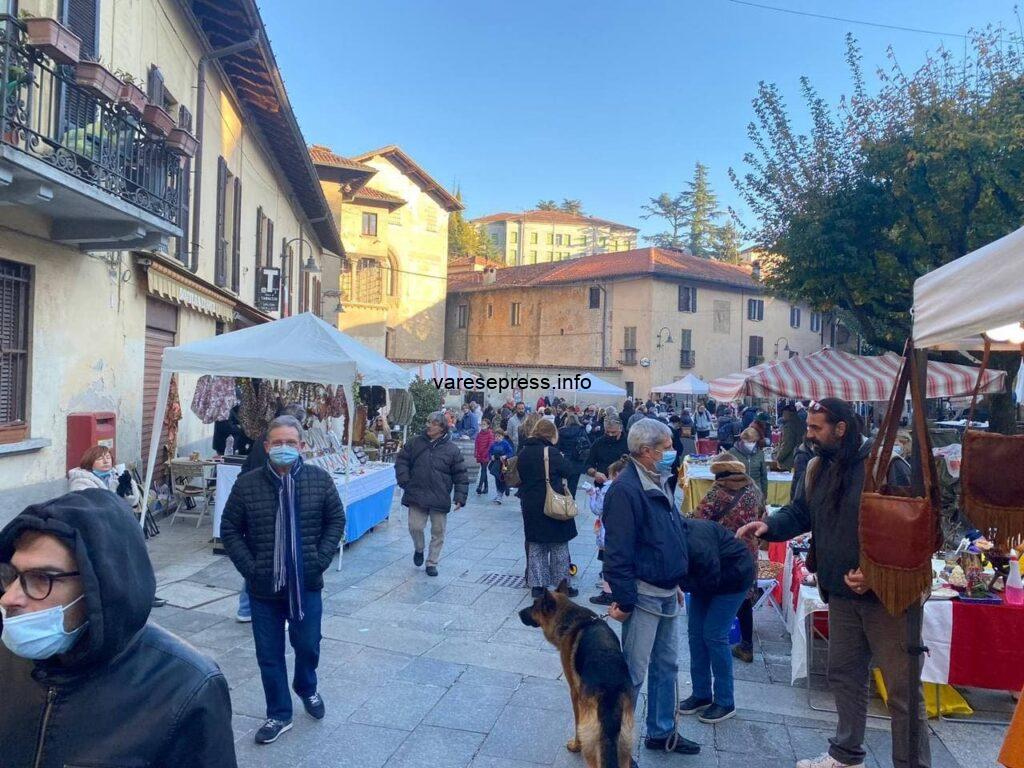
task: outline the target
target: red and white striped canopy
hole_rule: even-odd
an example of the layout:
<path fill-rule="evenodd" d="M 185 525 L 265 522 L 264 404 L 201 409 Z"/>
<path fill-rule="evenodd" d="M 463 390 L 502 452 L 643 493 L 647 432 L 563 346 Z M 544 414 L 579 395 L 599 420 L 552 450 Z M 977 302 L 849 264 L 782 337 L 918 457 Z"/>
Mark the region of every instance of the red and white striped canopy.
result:
<path fill-rule="evenodd" d="M 755 397 L 784 397 L 806 400 L 833 397 L 851 401 L 886 401 L 890 397 L 902 360 L 900 356 L 890 352 L 880 356 L 860 356 L 826 348 L 807 356 L 799 356 L 765 367 L 747 378 L 743 394 Z M 978 369 L 970 366 L 929 361 L 927 368 L 927 385 L 926 398 L 949 398 L 972 394 L 977 379 Z M 988 370 L 982 382 L 981 393 L 1002 391 L 1005 385 L 1005 372 Z"/>
<path fill-rule="evenodd" d="M 719 402 L 729 402 L 743 397 L 746 393 L 747 383 L 750 377 L 756 375 L 762 371 L 777 364 L 777 361 L 772 360 L 743 370 L 739 372 L 715 379 L 709 382 L 709 396 Z"/>

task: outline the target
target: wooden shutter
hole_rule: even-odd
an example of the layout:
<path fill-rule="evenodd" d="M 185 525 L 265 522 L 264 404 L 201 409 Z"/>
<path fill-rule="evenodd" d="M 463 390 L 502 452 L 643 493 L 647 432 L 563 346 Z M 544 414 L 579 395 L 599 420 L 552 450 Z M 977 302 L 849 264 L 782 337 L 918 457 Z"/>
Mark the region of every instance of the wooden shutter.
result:
<path fill-rule="evenodd" d="M 215 247 L 215 284 L 223 288 L 227 283 L 226 247 L 225 227 L 227 180 L 227 166 L 223 157 L 219 157 L 217 169 Z"/>
<path fill-rule="evenodd" d="M 83 60 L 94 61 L 98 58 L 98 36 L 99 0 L 65 0 L 62 4 L 61 22 L 81 39 L 80 55 Z M 96 100 L 80 91 L 62 88 L 63 94 L 61 105 L 61 121 L 65 131 L 76 127 L 84 127 L 93 123 L 96 115 Z"/>
<path fill-rule="evenodd" d="M 266 245 L 265 266 L 272 267 L 274 263 L 273 253 L 274 231 L 274 224 L 272 220 L 268 218 L 266 224 Z"/>
<path fill-rule="evenodd" d="M 158 66 L 152 65 L 149 70 L 147 78 L 147 93 L 149 102 L 157 106 L 164 107 L 165 102 L 164 83 L 164 77 Z"/>
<path fill-rule="evenodd" d="M 240 178 L 236 177 L 234 181 L 232 236 L 232 255 L 231 288 L 237 294 L 240 289 L 240 258 L 241 236 L 241 205 L 242 187 Z"/>
<path fill-rule="evenodd" d="M 13 442 L 23 439 L 28 435 L 27 392 L 29 361 L 30 298 L 32 283 L 32 268 L 27 265 L 0 259 L 0 443 Z"/>
<path fill-rule="evenodd" d="M 183 171 L 178 191 L 178 224 L 182 230 L 182 236 L 178 238 L 175 250 L 175 255 L 178 260 L 194 271 L 198 265 L 191 264 L 189 258 L 190 207 L 191 197 L 191 180 L 192 162 L 191 158 L 185 158 L 183 164 Z M 193 128 L 193 116 L 185 105 L 179 105 L 178 126 L 191 132 Z"/>
<path fill-rule="evenodd" d="M 261 206 L 257 210 L 256 239 L 254 257 L 254 263 L 256 270 L 254 273 L 255 277 L 254 284 L 254 301 L 258 299 L 260 287 L 258 269 L 263 266 L 264 253 L 265 249 L 264 244 L 264 231 L 266 219 Z"/>

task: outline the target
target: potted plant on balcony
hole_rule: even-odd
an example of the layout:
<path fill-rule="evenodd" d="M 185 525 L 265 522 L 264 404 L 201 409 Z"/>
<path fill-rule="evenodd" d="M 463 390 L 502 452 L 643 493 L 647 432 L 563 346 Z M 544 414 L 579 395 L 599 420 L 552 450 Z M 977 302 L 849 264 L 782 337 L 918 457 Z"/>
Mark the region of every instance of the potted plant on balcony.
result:
<path fill-rule="evenodd" d="M 166 137 L 174 127 L 174 120 L 161 106 L 151 103 L 147 103 L 142 114 L 142 122 L 155 134 Z"/>
<path fill-rule="evenodd" d="M 80 61 L 75 68 L 76 84 L 98 99 L 108 102 L 116 102 L 121 92 L 122 84 L 121 80 L 104 66 L 101 61 Z"/>
<path fill-rule="evenodd" d="M 115 74 L 123 82 L 118 98 L 118 103 L 127 109 L 137 117 L 142 115 L 147 103 L 147 97 L 145 91 L 140 87 L 139 82 L 132 74 L 123 70 L 116 70 Z"/>
<path fill-rule="evenodd" d="M 39 17 L 33 17 L 23 13 L 22 20 L 26 26 L 27 43 L 41 52 L 55 62 L 61 64 L 77 64 L 80 59 L 80 52 L 81 42 L 80 38 L 53 18 Z"/>
<path fill-rule="evenodd" d="M 194 157 L 198 147 L 198 140 L 186 129 L 179 127 L 175 127 L 168 133 L 165 143 L 166 148 L 173 153 L 189 158 Z"/>

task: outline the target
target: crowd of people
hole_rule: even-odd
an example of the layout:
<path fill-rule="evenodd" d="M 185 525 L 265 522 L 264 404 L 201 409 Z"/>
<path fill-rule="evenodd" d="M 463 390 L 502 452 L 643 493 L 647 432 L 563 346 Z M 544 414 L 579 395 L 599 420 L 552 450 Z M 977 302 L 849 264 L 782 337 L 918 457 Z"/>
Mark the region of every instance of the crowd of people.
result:
<path fill-rule="evenodd" d="M 907 741 L 911 719 L 924 714 L 910 709 L 905 623 L 887 614 L 858 568 L 859 502 L 870 443 L 851 405 L 835 398 L 807 404 L 781 402 L 775 414 L 702 402 L 692 411 L 656 401 L 626 401 L 621 408 L 574 405 L 544 398 L 533 408 L 510 401 L 498 409 L 468 404 L 459 415 L 437 410 L 395 456 L 395 470 L 413 547 L 413 565 L 437 577 L 449 514 L 467 504 L 468 470 L 457 440 L 470 439 L 481 475 L 475 491 L 499 505 L 515 497 L 522 512 L 527 585 L 536 599 L 565 581 L 573 598 L 569 543 L 580 534 L 573 514 L 552 514 L 552 494 L 573 498 L 585 491 L 595 518 L 595 546 L 602 565 L 600 593 L 589 599 L 622 625 L 622 645 L 635 695 L 647 684 L 645 748 L 695 755 L 701 746 L 678 733 L 680 714 L 714 724 L 735 716 L 733 660 L 751 661 L 758 541 L 783 541 L 813 531 L 813 568 L 830 608 L 829 676 L 838 708 L 838 728 L 826 754 L 797 762 L 797 768 L 859 768 L 865 761 L 866 682 L 872 657 L 888 683 L 895 767 L 908 766 Z M 235 766 L 229 687 L 215 663 L 147 620 L 155 599 L 155 578 L 132 507 L 138 503 L 138 489 L 102 446 L 95 446 L 70 473 L 71 493 L 29 507 L 0 532 L 0 613 L 2 617 L 0 740 L 12 765 L 58 766 L 81 756 L 100 755 L 106 763 L 188 766 Z M 318 689 L 323 579 L 345 531 L 345 511 L 329 473 L 302 460 L 302 426 L 296 416 L 283 412 L 269 425 L 254 466 L 237 479 L 222 515 L 221 536 L 227 555 L 243 579 L 267 711 L 255 742 L 269 745 L 293 726 L 292 692 L 311 718 L 323 719 L 327 705 Z M 681 460 L 713 433 L 723 449 L 709 462 L 715 483 L 688 518 L 680 514 L 676 488 Z M 767 449 L 775 420 L 782 432 L 774 453 L 778 466 L 794 468 L 791 503 L 767 515 Z M 692 691 L 683 699 L 678 690 L 679 616 L 685 602 Z M 905 486 L 910 467 L 897 451 L 889 476 Z M 918 765 L 928 766 L 927 729 L 921 728 Z M 738 617 L 741 642 L 730 647 L 729 632 Z M 286 642 L 294 651 L 294 670 L 289 684 Z M 116 738 L 95 724 L 118 722 Z"/>

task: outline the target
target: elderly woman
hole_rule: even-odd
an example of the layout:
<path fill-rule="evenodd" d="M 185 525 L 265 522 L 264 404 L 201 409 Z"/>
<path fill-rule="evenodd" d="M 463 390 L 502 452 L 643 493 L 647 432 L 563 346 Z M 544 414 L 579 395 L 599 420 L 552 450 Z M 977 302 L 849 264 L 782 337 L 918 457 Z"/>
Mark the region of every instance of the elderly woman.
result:
<path fill-rule="evenodd" d="M 556 520 L 544 514 L 546 491 L 549 485 L 556 493 L 565 493 L 568 478 L 572 472 L 571 466 L 558 449 L 558 431 L 553 422 L 542 419 L 536 423 L 530 436 L 526 438 L 519 452 L 517 465 L 520 478 L 519 495 L 524 525 L 527 559 L 527 580 L 534 597 L 542 596 L 545 587 L 554 587 L 569 576 L 570 561 L 568 543 L 578 535 L 575 520 Z M 570 589 L 569 596 L 575 596 L 576 590 Z"/>
<path fill-rule="evenodd" d="M 117 493 L 134 510 L 139 503 L 140 497 L 129 473 L 125 471 L 119 477 L 114 471 L 111 450 L 105 445 L 96 445 L 87 449 L 81 457 L 79 466 L 68 471 L 69 491 L 77 491 L 92 488 L 98 488 Z"/>
<path fill-rule="evenodd" d="M 759 487 L 764 498 L 768 499 L 768 473 L 767 464 L 764 457 L 764 452 L 760 446 L 761 434 L 755 427 L 748 427 L 740 433 L 740 438 L 728 452 L 734 458 L 742 463 L 746 473 Z"/>

